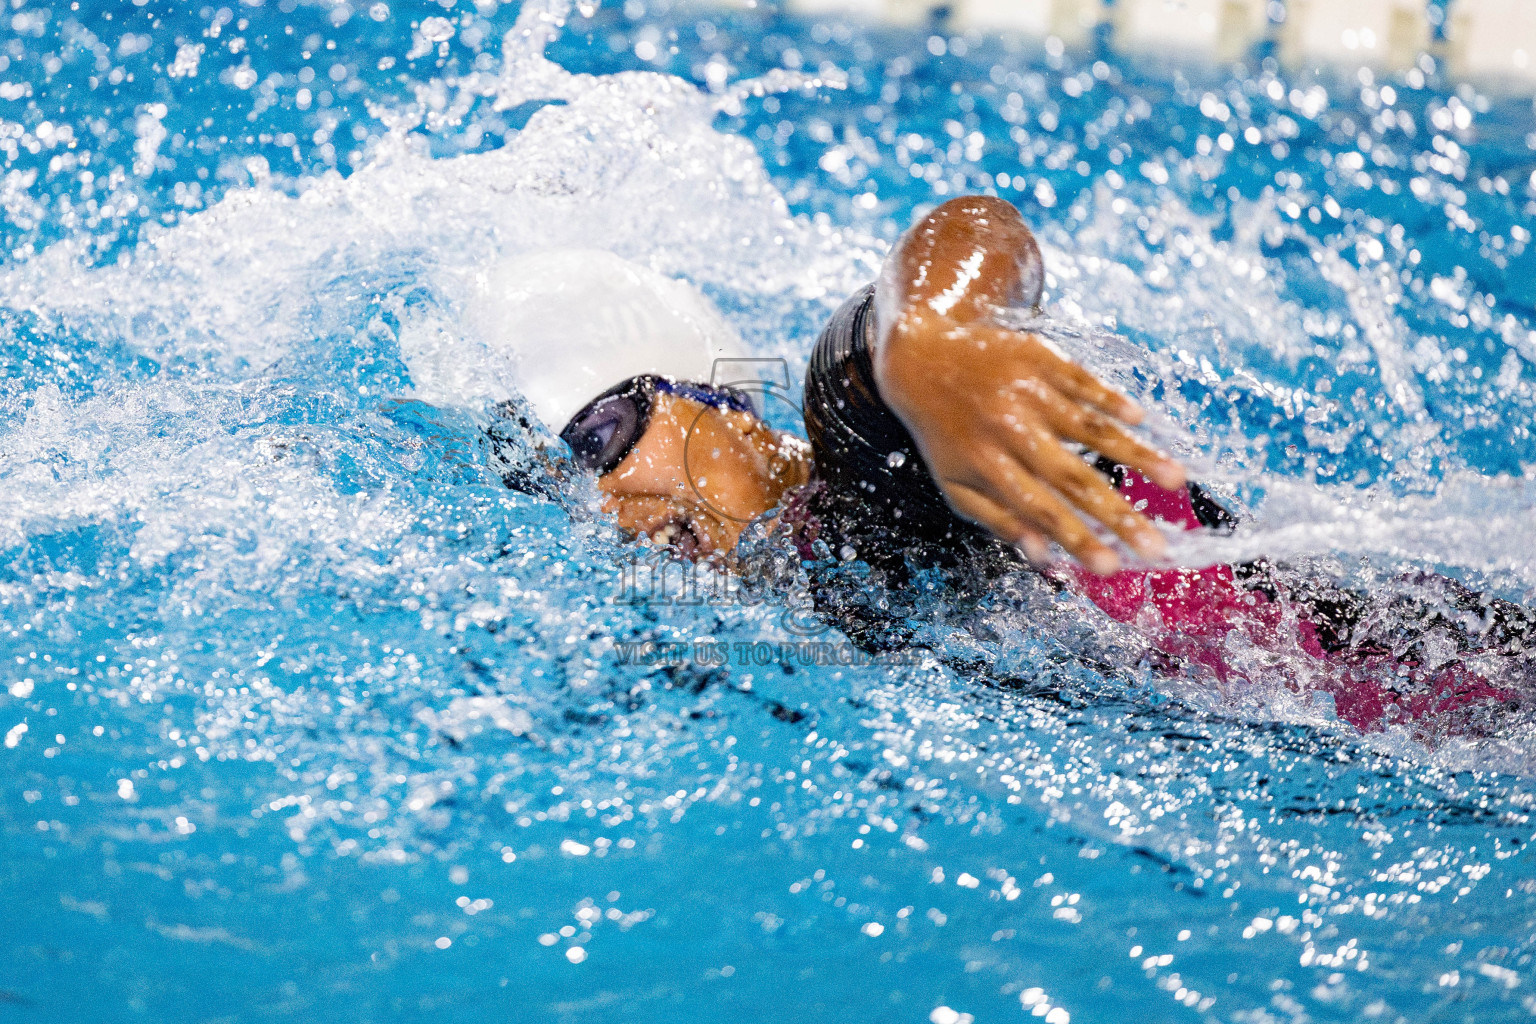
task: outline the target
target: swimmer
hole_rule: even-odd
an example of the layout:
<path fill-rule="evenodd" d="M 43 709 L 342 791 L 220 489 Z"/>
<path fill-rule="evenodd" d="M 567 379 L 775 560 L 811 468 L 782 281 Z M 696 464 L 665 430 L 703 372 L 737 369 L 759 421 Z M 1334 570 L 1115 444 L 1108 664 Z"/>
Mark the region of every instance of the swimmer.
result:
<path fill-rule="evenodd" d="M 697 292 L 602 253 L 524 261 L 487 278 L 479 319 L 521 355 L 529 402 L 567 445 L 576 464 L 595 474 L 605 508 L 625 531 L 693 558 L 728 561 L 747 524 L 778 507 L 807 555 L 815 539 L 901 579 L 909 567 L 985 565 L 997 573 L 1030 561 L 1061 586 L 1087 597 L 1114 619 L 1151 631 L 1165 664 L 1203 667 L 1225 682 L 1232 671 L 1222 647 L 1234 633 L 1264 649 L 1295 654 L 1330 665 L 1339 715 L 1365 730 L 1430 706 L 1465 710 L 1520 701 L 1474 666 L 1536 650 L 1536 622 L 1523 610 L 1426 574 L 1419 589 L 1434 594 L 1413 610 L 1421 637 L 1372 635 L 1381 609 L 1330 582 L 1297 578 L 1266 563 L 1198 569 L 1124 569 L 1110 536 L 1149 563 L 1164 555 L 1167 541 L 1152 520 L 1181 529 L 1231 529 L 1233 519 L 1170 458 L 1133 434 L 1143 410 L 1036 336 L 1001 325 L 1000 311 L 1036 308 L 1045 278 L 1038 244 L 1014 207 L 996 198 L 968 197 L 944 203 L 904 234 L 875 281 L 844 302 L 820 336 L 807 371 L 803 407 L 808 443 L 767 426 L 749 394 L 709 384 L 719 359 L 740 358 L 732 332 Z M 1452 655 L 1425 653 L 1431 635 L 1451 638 Z M 1051 565 L 1051 542 L 1075 561 Z"/>
<path fill-rule="evenodd" d="M 596 473 L 608 509 L 628 531 L 700 556 L 727 555 L 747 522 L 779 504 L 788 492 L 819 479 L 852 513 L 850 527 L 895 514 L 892 548 L 932 541 L 964 542 L 986 533 L 1043 561 L 1050 540 L 1096 572 L 1113 572 L 1121 559 L 1084 521 L 1101 523 L 1145 558 L 1163 553 L 1164 537 L 1069 445 L 1085 446 L 1172 488 L 1184 482 L 1179 465 L 1126 433 L 1141 418 L 1141 410 L 1035 336 L 995 326 L 998 309 L 1036 306 L 1044 279 L 1039 249 L 1016 209 L 999 200 L 979 197 L 948 202 L 915 226 L 900 242 L 876 284 L 864 289 L 837 314 L 813 356 L 804 402 L 810 446 L 765 426 L 746 396 L 709 387 L 714 360 L 740 355 L 725 324 L 671 282 L 661 304 L 646 301 L 659 280 L 633 284 L 628 278 L 649 273 L 597 252 L 524 262 L 496 274 L 486 287 L 526 297 L 515 304 L 488 302 L 474 316 L 502 336 L 516 336 L 524 367 L 538 375 L 526 389 L 542 419 L 568 443 L 578 463 Z M 610 342 L 610 347 L 557 355 L 576 336 Z M 588 281 L 550 295 L 559 277 Z M 583 384 L 590 389 L 579 409 L 571 407 Z M 624 307 L 599 322 L 595 309 Z M 541 307 L 535 315 L 524 311 L 536 293 Z M 561 361 L 581 365 L 554 372 L 549 365 Z M 563 338 L 541 328 L 558 322 Z"/>

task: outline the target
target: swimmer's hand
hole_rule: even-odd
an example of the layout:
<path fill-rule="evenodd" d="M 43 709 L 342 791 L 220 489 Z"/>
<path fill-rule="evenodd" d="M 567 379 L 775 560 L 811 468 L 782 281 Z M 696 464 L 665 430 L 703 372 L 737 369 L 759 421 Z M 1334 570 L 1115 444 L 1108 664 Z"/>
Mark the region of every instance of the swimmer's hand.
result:
<path fill-rule="evenodd" d="M 1121 566 L 1117 554 L 1097 538 L 1082 517 L 1101 523 L 1145 558 L 1159 558 L 1167 549 L 1163 536 L 1067 443 L 1074 442 L 1137 470 L 1164 487 L 1182 487 L 1185 473 L 1177 463 L 1129 435 L 1123 427 L 1141 422 L 1141 408 L 1033 335 L 995 326 L 995 312 L 1001 307 L 1035 304 L 1042 275 L 1038 248 L 1016 210 L 1000 200 L 979 197 L 949 201 L 908 232 L 887 264 L 876 291 L 879 337 L 874 355 L 875 378 L 882 398 L 908 428 L 944 496 L 955 511 L 1044 562 L 1052 540 L 1092 571 L 1106 575 Z"/>

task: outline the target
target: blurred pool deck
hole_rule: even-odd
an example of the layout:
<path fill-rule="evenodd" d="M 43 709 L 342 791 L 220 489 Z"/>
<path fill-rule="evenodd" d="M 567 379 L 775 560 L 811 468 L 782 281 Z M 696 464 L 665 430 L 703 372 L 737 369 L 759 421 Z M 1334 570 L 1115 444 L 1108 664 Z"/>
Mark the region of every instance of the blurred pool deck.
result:
<path fill-rule="evenodd" d="M 785 10 L 801 15 L 846 17 L 905 26 L 935 24 L 954 31 L 991 31 L 1057 39 L 1067 47 L 1082 46 L 1101 34 L 1117 49 L 1127 53 L 1161 54 L 1181 59 L 1233 61 L 1266 46 L 1289 68 L 1349 71 L 1362 67 L 1386 73 L 1410 72 L 1428 54 L 1455 79 L 1497 92 L 1536 93 L 1536 0 L 1204 0 L 785 0 Z M 759 0 L 714 0 L 732 6 L 754 7 Z"/>

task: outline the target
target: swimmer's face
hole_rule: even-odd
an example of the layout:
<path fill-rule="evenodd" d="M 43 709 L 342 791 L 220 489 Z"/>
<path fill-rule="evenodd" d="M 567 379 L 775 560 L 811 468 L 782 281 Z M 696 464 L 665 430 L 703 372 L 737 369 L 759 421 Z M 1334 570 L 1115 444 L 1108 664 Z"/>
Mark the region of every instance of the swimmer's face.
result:
<path fill-rule="evenodd" d="M 751 413 L 713 407 L 682 396 L 660 393 L 655 396 L 647 429 L 626 457 L 612 471 L 599 477 L 598 486 L 605 496 L 604 507 L 626 531 L 698 560 L 729 555 L 749 521 L 779 504 L 785 492 L 808 481 L 810 462 L 808 446 L 797 439 L 773 430 Z"/>

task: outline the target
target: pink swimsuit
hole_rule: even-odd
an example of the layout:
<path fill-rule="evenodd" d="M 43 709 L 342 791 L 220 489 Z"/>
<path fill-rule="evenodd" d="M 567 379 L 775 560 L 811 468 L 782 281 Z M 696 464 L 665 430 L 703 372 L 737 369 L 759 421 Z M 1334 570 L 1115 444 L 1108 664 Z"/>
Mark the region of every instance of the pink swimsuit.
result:
<path fill-rule="evenodd" d="M 1073 565 L 1067 582 L 1115 620 L 1132 625 L 1152 639 L 1165 656 L 1209 669 L 1223 686 L 1244 677 L 1242 669 L 1231 664 L 1227 648 L 1234 632 L 1249 644 L 1270 653 L 1305 658 L 1302 668 L 1314 687 L 1333 696 L 1338 717 L 1363 731 L 1378 731 L 1394 720 L 1433 720 L 1447 732 L 1477 731 L 1476 716 L 1510 700 L 1514 692 L 1493 685 L 1458 661 L 1434 669 L 1403 661 L 1386 652 L 1325 651 L 1309 609 L 1297 603 L 1276 601 L 1265 593 L 1244 587 L 1230 565 L 1217 565 L 1201 569 L 1127 570 L 1102 578 Z M 1187 489 L 1166 490 L 1127 469 L 1120 492 L 1149 516 L 1190 530 L 1202 528 Z"/>

